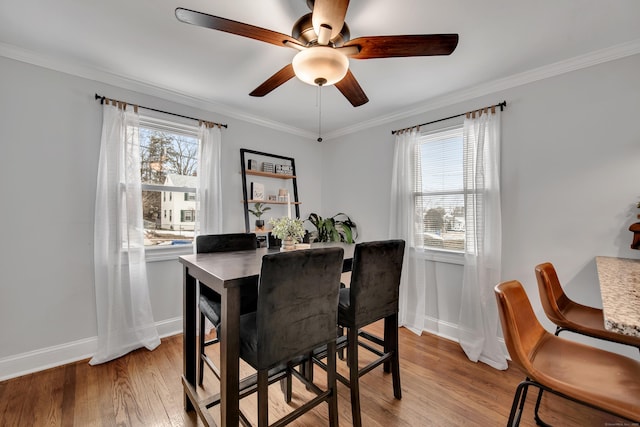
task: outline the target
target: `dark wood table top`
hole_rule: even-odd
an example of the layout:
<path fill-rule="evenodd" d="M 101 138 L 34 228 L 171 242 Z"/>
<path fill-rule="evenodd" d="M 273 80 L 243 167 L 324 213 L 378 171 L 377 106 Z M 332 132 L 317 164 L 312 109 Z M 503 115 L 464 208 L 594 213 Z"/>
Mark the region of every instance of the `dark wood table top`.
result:
<path fill-rule="evenodd" d="M 267 254 L 281 252 L 278 248 L 274 249 L 260 248 L 256 250 L 186 255 L 179 257 L 180 262 L 189 268 L 190 274 L 200 280 L 205 281 L 213 277 L 219 281 L 222 286 L 226 287 L 237 286 L 243 283 L 246 279 L 259 276 L 261 268 L 262 257 Z M 345 264 L 343 271 L 350 271 L 355 245 L 337 242 L 313 243 L 310 249 L 326 247 L 343 247 Z"/>

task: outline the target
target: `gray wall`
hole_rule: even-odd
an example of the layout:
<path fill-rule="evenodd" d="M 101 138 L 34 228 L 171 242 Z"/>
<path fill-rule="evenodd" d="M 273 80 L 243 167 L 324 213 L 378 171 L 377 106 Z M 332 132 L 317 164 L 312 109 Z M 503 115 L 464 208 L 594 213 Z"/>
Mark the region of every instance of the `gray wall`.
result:
<path fill-rule="evenodd" d="M 385 125 L 374 127 L 330 141 L 325 147 L 325 166 L 331 165 L 332 174 L 323 174 L 323 210 L 328 213 L 345 210 L 359 223 L 362 241 L 388 237 L 388 228 L 393 148 L 392 130 L 442 118 L 506 100 L 508 104 L 502 116 L 502 145 L 501 170 L 503 233 L 502 280 L 518 279 L 524 284 L 539 317 L 551 329 L 540 305 L 534 271 L 535 265 L 548 261 L 554 264 L 569 296 L 585 304 L 602 307 L 594 257 L 599 255 L 640 258 L 640 251 L 630 249 L 632 236 L 628 229 L 640 211 L 634 206 L 640 199 L 640 128 L 637 124 L 640 111 L 640 54 L 520 86 Z M 433 278 L 427 290 L 429 312 L 424 324 L 435 332 L 450 336 L 458 321 L 462 266 L 435 262 Z M 590 342 L 638 358 L 637 352 L 626 347 Z M 444 122 L 433 127 L 448 125 Z"/>
<path fill-rule="evenodd" d="M 448 116 L 505 100 L 509 103 L 503 115 L 502 178 L 503 198 L 503 278 L 523 281 L 541 318 L 533 267 L 540 262 L 553 261 L 570 296 L 586 304 L 601 305 L 594 258 L 599 255 L 639 258 L 640 253 L 629 249 L 631 234 L 627 230 L 638 211 L 633 204 L 640 199 L 640 129 L 636 124 L 640 107 L 639 54 L 500 92 L 317 144 L 297 136 L 124 89 L 0 57 L 0 217 L 4 247 L 0 265 L 0 379 L 92 354 L 96 342 L 95 301 L 93 282 L 93 213 L 102 111 L 92 94 L 100 94 L 178 113 L 230 124 L 223 134 L 224 230 L 243 231 L 239 158 L 239 148 L 248 148 L 295 157 L 304 218 L 312 211 L 327 216 L 344 210 L 359 224 L 360 241 L 387 238 L 391 166 L 393 150 L 390 130 Z M 446 336 L 457 324 L 462 266 L 435 262 L 425 326 Z M 162 333 L 174 333 L 181 325 L 181 267 L 176 260 L 149 263 L 149 274 L 154 315 Z M 636 353 L 613 345 L 614 350 L 637 357 Z"/>
<path fill-rule="evenodd" d="M 94 98 L 95 93 L 176 113 L 229 124 L 228 129 L 222 131 L 222 169 L 224 210 L 223 227 L 226 232 L 244 231 L 239 148 L 246 148 L 295 157 L 303 217 L 321 208 L 322 146 L 300 137 L 116 87 L 13 60 L 0 56 L 0 188 L 2 236 L 5 243 L 0 265 L 0 380 L 19 373 L 90 355 L 95 348 L 96 322 L 93 277 L 93 225 L 96 179 L 102 119 L 101 106 Z M 162 335 L 181 331 L 182 270 L 177 260 L 148 263 L 148 271 L 154 317 Z"/>

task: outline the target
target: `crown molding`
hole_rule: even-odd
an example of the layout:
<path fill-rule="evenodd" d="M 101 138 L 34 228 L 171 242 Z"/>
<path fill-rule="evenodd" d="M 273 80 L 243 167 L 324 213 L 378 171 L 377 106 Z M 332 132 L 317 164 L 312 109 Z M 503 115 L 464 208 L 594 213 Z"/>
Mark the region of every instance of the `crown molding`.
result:
<path fill-rule="evenodd" d="M 640 53 L 640 38 L 628 42 L 578 56 L 517 74 L 436 97 L 388 115 L 378 117 L 330 132 L 323 136 L 325 141 L 360 131 L 374 126 L 378 126 L 466 101 L 479 97 L 581 69 L 630 56 Z M 255 116 L 222 104 L 196 97 L 184 95 L 164 87 L 149 84 L 131 77 L 87 66 L 79 62 L 54 57 L 0 42 L 0 56 L 65 73 L 157 97 L 219 114 L 279 131 L 315 140 L 316 134 L 289 125 Z"/>
<path fill-rule="evenodd" d="M 640 54 L 640 38 L 628 42 L 585 54 L 503 78 L 436 97 L 386 116 L 379 117 L 355 124 L 326 134 L 325 139 L 335 138 L 357 132 L 371 127 L 389 123 L 416 115 L 421 114 L 494 93 L 581 69 L 634 55 Z"/>
<path fill-rule="evenodd" d="M 76 61 L 55 57 L 41 53 L 19 48 L 15 46 L 0 42 L 0 56 L 23 62 L 71 75 L 99 82 L 175 102 L 188 106 L 219 114 L 283 132 L 307 138 L 315 138 L 314 134 L 310 132 L 278 122 L 251 115 L 223 104 L 213 102 L 205 99 L 183 94 L 164 87 L 147 83 L 128 76 L 88 66 Z"/>

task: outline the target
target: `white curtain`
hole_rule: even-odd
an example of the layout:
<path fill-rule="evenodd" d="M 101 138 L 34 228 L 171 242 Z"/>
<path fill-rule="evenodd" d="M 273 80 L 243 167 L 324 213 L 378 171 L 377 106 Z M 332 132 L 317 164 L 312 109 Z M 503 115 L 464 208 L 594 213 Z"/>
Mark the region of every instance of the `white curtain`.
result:
<path fill-rule="evenodd" d="M 222 198 L 221 175 L 221 132 L 219 128 L 206 123 L 201 123 L 199 129 L 199 137 L 198 180 L 198 185 L 197 198 L 199 205 L 196 229 L 196 234 L 213 234 L 222 232 Z"/>
<path fill-rule="evenodd" d="M 463 136 L 464 142 L 464 174 L 466 217 L 465 261 L 459 323 L 459 341 L 468 358 L 474 362 L 481 361 L 497 369 L 507 369 L 507 362 L 498 340 L 498 312 L 493 288 L 500 282 L 501 264 L 501 239 L 500 162 L 500 112 L 485 113 L 476 118 L 467 117 L 464 122 Z"/>
<path fill-rule="evenodd" d="M 401 282 L 399 300 L 399 324 L 406 327 L 418 335 L 422 333 L 426 311 L 426 283 L 425 262 L 416 255 L 414 226 L 419 219 L 416 215 L 413 191 L 420 186 L 417 174 L 420 169 L 416 163 L 420 159 L 415 154 L 418 141 L 418 133 L 415 128 L 410 131 L 396 134 L 395 142 L 391 194 L 391 204 L 389 234 L 390 238 L 396 238 L 405 239 L 406 245 Z"/>
<path fill-rule="evenodd" d="M 205 234 L 217 234 L 222 233 L 222 197 L 221 174 L 221 133 L 220 128 L 209 123 L 201 122 L 199 128 L 198 136 L 199 138 L 197 196 L 198 205 L 196 227 L 196 235 Z M 213 328 L 213 324 L 206 318 L 205 331 L 207 335 Z M 194 252 L 196 252 L 196 246 L 194 241 Z"/>
<path fill-rule="evenodd" d="M 138 113 L 126 111 L 126 107 L 103 105 L 103 124 L 98 172 L 95 211 L 94 247 L 95 281 L 98 335 L 98 349 L 89 363 L 93 365 L 112 360 L 143 346 L 152 351 L 161 343 L 154 322 L 149 295 L 145 256 L 140 169 L 139 118 Z"/>

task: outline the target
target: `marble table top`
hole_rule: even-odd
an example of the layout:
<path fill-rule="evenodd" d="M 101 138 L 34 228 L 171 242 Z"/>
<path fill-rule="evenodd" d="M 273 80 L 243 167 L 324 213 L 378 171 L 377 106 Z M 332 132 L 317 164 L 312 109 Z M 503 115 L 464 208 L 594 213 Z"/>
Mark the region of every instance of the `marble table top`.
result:
<path fill-rule="evenodd" d="M 640 337 L 640 259 L 633 259 L 598 256 L 596 262 L 601 291 L 606 329 L 619 333 Z"/>

